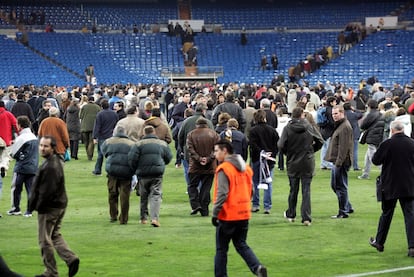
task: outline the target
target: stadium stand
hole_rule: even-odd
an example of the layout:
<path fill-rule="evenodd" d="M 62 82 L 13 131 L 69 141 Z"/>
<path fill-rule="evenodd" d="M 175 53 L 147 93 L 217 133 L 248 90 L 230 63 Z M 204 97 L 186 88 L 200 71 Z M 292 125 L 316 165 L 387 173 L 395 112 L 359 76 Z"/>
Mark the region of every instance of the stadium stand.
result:
<path fill-rule="evenodd" d="M 62 82 L 66 84 L 84 84 L 83 71 L 88 64 L 94 64 L 99 83 L 167 83 L 169 79 L 161 74 L 165 68 L 184 66 L 179 37 L 168 37 L 165 33 L 141 33 L 134 35 L 128 30 L 127 34 L 121 34 L 120 28 L 130 28 L 134 24 L 165 24 L 168 19 L 178 18 L 178 6 L 170 1 L 162 1 L 157 4 L 153 3 L 124 5 L 118 4 L 40 4 L 32 5 L 1 4 L 0 9 L 7 15 L 14 9 L 17 15 L 21 12 L 26 17 L 33 11 L 45 11 L 45 22 L 51 22 L 56 28 L 57 33 L 43 33 L 44 26 L 28 26 L 30 48 L 26 48 L 9 37 L 1 36 L 2 52 L 0 66 L 10 73 L 0 79 L 0 87 L 12 84 Z M 245 1 L 238 1 L 238 6 L 230 5 L 230 0 L 206 4 L 206 1 L 192 0 L 191 19 L 203 19 L 208 23 L 219 23 L 224 25 L 222 33 L 200 33 L 194 38 L 198 49 L 198 65 L 208 67 L 223 66 L 225 76 L 218 78 L 219 82 L 269 83 L 274 76 L 281 74 L 287 77 L 287 69 L 324 46 L 330 45 L 337 51 L 337 34 L 349 22 L 363 22 L 364 16 L 380 16 L 400 11 L 404 20 L 412 19 L 413 9 L 399 1 L 358 1 L 344 4 L 333 1 L 307 1 L 300 4 L 265 1 L 259 5 L 249 4 Z M 414 54 L 411 46 L 414 32 L 393 30 L 380 32 L 369 37 L 341 56 L 306 78 L 312 82 L 330 80 L 336 82 L 340 81 L 356 86 L 361 79 L 375 75 L 385 83 L 406 83 L 412 79 L 411 61 Z M 274 52 L 279 58 L 279 70 L 260 70 L 260 58 L 265 55 L 269 59 Z M 95 23 L 113 32 L 81 34 L 79 29 L 86 24 L 89 28 Z M 240 45 L 240 30 L 243 26 L 247 28 L 248 43 L 244 46 Z M 0 29 L 9 29 L 15 26 L 1 16 Z M 16 68 L 8 61 L 18 61 Z M 282 31 L 274 27 L 287 27 Z M 19 76 L 26 76 L 17 81 Z"/>

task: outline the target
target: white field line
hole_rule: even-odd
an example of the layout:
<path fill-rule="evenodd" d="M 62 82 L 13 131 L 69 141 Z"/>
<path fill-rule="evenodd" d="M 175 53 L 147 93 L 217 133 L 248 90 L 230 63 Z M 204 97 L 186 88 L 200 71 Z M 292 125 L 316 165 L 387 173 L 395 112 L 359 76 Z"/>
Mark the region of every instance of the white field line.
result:
<path fill-rule="evenodd" d="M 379 271 L 362 273 L 358 274 L 342 275 L 336 277 L 358 277 L 374 275 L 381 274 L 391 273 L 401 271 L 410 270 L 414 270 L 414 266 L 410 266 L 406 267 L 396 268 Z"/>

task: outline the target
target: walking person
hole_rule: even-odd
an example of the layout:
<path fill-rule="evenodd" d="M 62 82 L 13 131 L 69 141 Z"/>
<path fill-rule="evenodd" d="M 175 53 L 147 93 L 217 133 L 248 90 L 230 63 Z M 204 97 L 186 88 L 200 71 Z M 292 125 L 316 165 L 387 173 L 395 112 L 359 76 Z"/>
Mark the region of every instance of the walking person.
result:
<path fill-rule="evenodd" d="M 110 222 L 117 222 L 119 213 L 119 224 L 127 224 L 128 220 L 129 206 L 129 200 L 131 188 L 131 181 L 134 171 L 129 165 L 128 160 L 128 154 L 134 144 L 134 141 L 129 139 L 126 134 L 124 127 L 118 125 L 114 130 L 114 135 L 103 143 L 101 151 L 106 159 L 105 168 L 108 174 L 107 176 L 108 198 L 110 218 Z M 118 212 L 118 197 L 120 201 L 121 213 Z"/>
<path fill-rule="evenodd" d="M 199 117 L 196 122 L 196 128 L 187 135 L 187 144 L 189 156 L 189 167 L 188 171 L 189 181 L 188 194 L 191 207 L 191 215 L 194 215 L 200 212 L 201 216 L 209 216 L 210 192 L 216 166 L 216 162 L 214 156 L 214 144 L 221 139 L 218 134 L 213 130 L 209 128 L 207 119 L 203 117 Z"/>
<path fill-rule="evenodd" d="M 162 183 L 165 166 L 172 160 L 172 153 L 167 143 L 159 138 L 155 135 L 155 130 L 153 126 L 144 126 L 144 137 L 133 146 L 128 155 L 129 166 L 134 170 L 139 182 L 140 200 L 140 219 L 141 224 L 147 224 L 148 216 L 150 213 L 151 223 L 152 227 L 160 227 L 159 217 L 162 198 Z M 150 206 L 150 212 L 148 212 L 148 201 Z"/>
<path fill-rule="evenodd" d="M 364 132 L 368 132 L 366 135 L 367 150 L 364 159 L 365 163 L 362 175 L 358 176 L 358 179 L 369 179 L 369 175 L 371 170 L 372 158 L 376 151 L 378 146 L 383 140 L 384 127 L 385 125 L 384 118 L 380 111 L 378 111 L 378 102 L 372 99 L 367 102 L 368 110 L 366 116 L 362 120 L 360 127 Z"/>
<path fill-rule="evenodd" d="M 274 158 L 270 160 L 265 159 L 264 164 L 269 167 L 270 178 L 273 174 L 273 170 L 275 162 L 273 161 L 278 153 L 278 149 L 277 145 L 279 138 L 279 136 L 276 129 L 267 124 L 266 119 L 266 112 L 262 109 L 260 109 L 255 112 L 254 117 L 255 126 L 251 128 L 249 136 L 250 155 L 253 171 L 253 176 L 254 192 L 252 200 L 252 211 L 257 213 L 260 209 L 260 203 L 259 184 L 261 179 L 260 176 L 262 174 L 260 165 L 262 157 L 261 156 L 261 152 L 270 153 L 270 158 Z M 267 189 L 264 190 L 263 205 L 265 214 L 269 214 L 272 206 L 272 178 L 266 180 L 262 180 L 262 183 L 267 183 Z"/>
<path fill-rule="evenodd" d="M 288 199 L 288 208 L 283 215 L 291 222 L 295 221 L 296 215 L 296 208 L 300 181 L 302 185 L 302 200 L 301 211 L 302 223 L 306 226 L 310 226 L 312 221 L 311 212 L 311 183 L 315 168 L 315 152 L 322 148 L 324 141 L 321 135 L 305 118 L 304 110 L 300 107 L 297 107 L 292 110 L 291 120 L 284 129 L 281 137 L 278 142 L 278 146 L 281 152 L 287 156 L 287 171 L 290 187 L 290 191 Z"/>
<path fill-rule="evenodd" d="M 233 154 L 233 148 L 230 142 L 224 139 L 216 143 L 214 147 L 214 153 L 215 157 L 220 164 L 217 168 L 215 173 L 214 192 L 214 201 L 212 223 L 216 228 L 216 244 L 215 267 L 215 277 L 223 277 L 227 276 L 227 255 L 230 241 L 232 241 L 237 251 L 244 260 L 253 274 L 263 277 L 267 277 L 267 269 L 260 262 L 253 251 L 246 243 L 249 221 L 251 214 L 252 180 L 253 171 L 245 162 L 239 154 Z"/>
<path fill-rule="evenodd" d="M 38 166 L 38 138 L 32 133 L 30 119 L 26 116 L 19 116 L 17 119 L 17 126 L 19 131 L 19 135 L 12 146 L 11 151 L 11 156 L 16 160 L 14 170 L 13 182 L 11 191 L 12 197 L 12 209 L 7 212 L 8 215 L 22 215 L 20 204 L 22 188 L 24 183 L 27 194 L 27 201 L 30 197 L 31 188 Z M 27 209 L 23 216 L 30 217 L 32 216 L 31 212 Z"/>
<path fill-rule="evenodd" d="M 65 188 L 65 180 L 63 166 L 64 162 L 61 156 L 57 154 L 56 150 L 57 144 L 54 137 L 48 136 L 40 137 L 39 147 L 40 155 L 45 159 L 38 170 L 33 184 L 29 201 L 29 207 L 28 212 L 32 213 L 35 209 L 38 213 L 38 239 L 42 257 L 45 268 L 44 273 L 35 277 L 59 277 L 54 252 L 56 250 L 58 254 L 65 262 L 68 267 L 69 273 L 69 277 L 75 276 L 78 271 L 80 261 L 76 254 L 69 248 L 60 231 L 68 201 Z"/>
<path fill-rule="evenodd" d="M 118 121 L 118 115 L 114 111 L 109 109 L 109 105 L 106 99 L 101 102 L 102 110 L 97 114 L 93 131 L 93 142 L 98 145 L 97 149 L 98 155 L 95 165 L 95 169 L 91 173 L 96 176 L 100 176 L 102 168 L 103 160 L 104 156 L 101 150 L 102 145 L 105 141 L 107 139 L 111 137 L 114 129 Z"/>
<path fill-rule="evenodd" d="M 347 102 L 343 104 L 343 106 L 345 111 L 345 115 L 348 120 L 350 123 L 353 130 L 353 160 L 352 164 L 354 171 L 359 171 L 360 169 L 358 165 L 358 148 L 359 144 L 360 130 L 358 122 L 363 116 L 363 115 L 360 111 L 356 110 L 351 106 L 350 102 Z"/>
<path fill-rule="evenodd" d="M 79 115 L 81 122 L 81 134 L 83 143 L 84 143 L 88 160 L 91 161 L 93 157 L 94 153 L 94 149 L 93 132 L 94 126 L 96 119 L 97 114 L 101 111 L 101 107 L 97 104 L 96 104 L 93 96 L 89 96 L 88 103 L 82 106 L 80 110 L 80 115 Z"/>
<path fill-rule="evenodd" d="M 414 184 L 413 180 L 414 172 L 414 142 L 411 138 L 404 134 L 404 123 L 397 120 L 391 123 L 391 138 L 384 141 L 379 147 L 373 156 L 372 161 L 375 165 L 382 165 L 379 185 L 377 188 L 377 196 L 379 201 L 381 201 L 382 213 L 379 219 L 378 227 L 376 236 L 369 239 L 369 243 L 380 252 L 384 252 L 384 247 L 392 220 L 397 200 L 399 201 L 404 217 L 406 234 L 408 246 L 408 257 L 414 257 Z"/>
<path fill-rule="evenodd" d="M 349 122 L 345 117 L 344 109 L 342 105 L 335 105 L 332 110 L 332 117 L 335 122 L 334 129 L 328 149 L 324 160 L 334 163 L 331 172 L 331 187 L 337 196 L 339 209 L 337 215 L 330 217 L 333 219 L 337 219 L 348 218 L 350 213 L 354 212 L 348 196 L 348 172 L 352 162 L 353 156 L 353 131 Z"/>
<path fill-rule="evenodd" d="M 71 100 L 69 107 L 67 108 L 65 113 L 64 116 L 66 123 L 68 131 L 70 143 L 70 154 L 72 159 L 78 160 L 78 155 L 79 141 L 81 137 L 81 125 L 79 115 L 80 110 L 78 100 Z"/>

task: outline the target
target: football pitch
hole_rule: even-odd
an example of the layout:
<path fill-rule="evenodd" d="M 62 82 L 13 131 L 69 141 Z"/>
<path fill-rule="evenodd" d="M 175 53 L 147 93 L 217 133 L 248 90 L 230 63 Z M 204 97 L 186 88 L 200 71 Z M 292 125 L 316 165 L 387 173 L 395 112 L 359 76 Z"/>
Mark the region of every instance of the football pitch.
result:
<path fill-rule="evenodd" d="M 167 167 L 163 183 L 163 200 L 160 217 L 160 229 L 139 223 L 139 198 L 131 192 L 129 219 L 127 226 L 109 222 L 106 176 L 93 176 L 94 161 L 88 161 L 82 144 L 79 151 L 80 161 L 73 160 L 65 164 L 66 186 L 69 202 L 62 228 L 62 233 L 72 250 L 79 255 L 81 261 L 78 276 L 83 277 L 194 276 L 214 276 L 215 230 L 209 217 L 191 216 L 189 203 L 182 168 L 175 168 L 174 161 Z M 330 219 L 338 210 L 337 198 L 330 188 L 330 170 L 319 170 L 319 152 L 316 156 L 316 173 L 311 186 L 312 210 L 313 221 L 311 226 L 302 226 L 300 218 L 300 196 L 297 209 L 298 217 L 292 224 L 284 219 L 283 213 L 286 208 L 289 189 L 286 172 L 275 169 L 273 181 L 273 206 L 269 215 L 263 214 L 263 208 L 252 215 L 248 236 L 248 243 L 260 260 L 268 269 L 268 276 L 414 276 L 414 259 L 407 257 L 407 244 L 402 213 L 399 205 L 395 213 L 384 252 L 380 254 L 368 244 L 368 238 L 375 235 L 381 205 L 376 201 L 375 178 L 379 173 L 379 169 L 373 166 L 370 180 L 360 180 L 356 177 L 362 172 L 350 170 L 349 175 L 349 193 L 355 212 L 346 219 Z M 37 213 L 30 218 L 19 216 L 9 216 L 5 213 L 10 209 L 10 187 L 13 163 L 3 181 L 3 191 L 0 203 L 0 212 L 4 215 L 0 220 L 0 253 L 13 270 L 25 276 L 33 276 L 44 271 L 37 240 Z M 232 245 L 229 250 L 228 267 L 228 276 L 253 276 Z M 67 276 L 67 267 L 56 254 L 60 276 Z M 362 167 L 365 146 L 360 147 L 359 162 Z M 23 212 L 26 207 L 26 194 L 23 190 L 21 205 Z"/>

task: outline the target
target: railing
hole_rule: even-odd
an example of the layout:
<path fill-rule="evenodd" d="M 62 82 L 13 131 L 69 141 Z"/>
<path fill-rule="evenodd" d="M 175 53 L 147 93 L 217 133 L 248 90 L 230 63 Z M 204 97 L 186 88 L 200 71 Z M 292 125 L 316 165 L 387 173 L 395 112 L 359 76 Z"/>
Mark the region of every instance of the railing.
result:
<path fill-rule="evenodd" d="M 161 74 L 163 77 L 167 77 L 170 81 L 172 83 L 179 81 L 201 80 L 210 81 L 216 83 L 218 78 L 224 76 L 224 71 L 222 66 L 185 66 L 181 67 L 170 67 L 162 68 Z"/>

